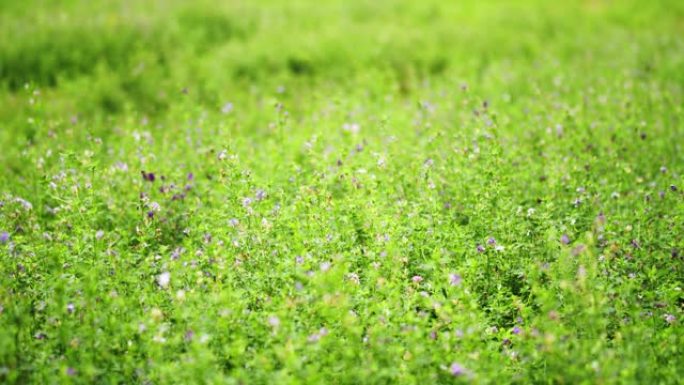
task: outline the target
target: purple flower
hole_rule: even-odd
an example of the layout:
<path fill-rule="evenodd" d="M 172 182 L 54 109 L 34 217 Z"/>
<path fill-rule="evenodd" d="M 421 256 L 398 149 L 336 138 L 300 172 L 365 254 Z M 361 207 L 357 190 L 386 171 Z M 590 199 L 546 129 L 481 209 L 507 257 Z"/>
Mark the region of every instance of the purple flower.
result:
<path fill-rule="evenodd" d="M 415 283 L 419 283 L 423 281 L 423 277 L 420 276 L 420 275 L 416 275 L 412 277 L 412 281 Z"/>
<path fill-rule="evenodd" d="M 465 368 L 460 365 L 459 363 L 454 362 L 450 365 L 449 370 L 449 372 L 454 376 L 460 376 L 464 374 L 465 374 Z"/>
<path fill-rule="evenodd" d="M 145 181 L 154 182 L 155 180 L 155 174 L 153 173 L 146 173 L 145 171 L 141 171 L 142 176 Z"/>
<path fill-rule="evenodd" d="M 483 253 L 485 251 L 485 247 L 483 246 L 484 245 L 478 244 L 476 248 L 479 253 Z"/>
<path fill-rule="evenodd" d="M 101 238 L 104 236 L 104 232 L 103 230 L 99 230 L 97 231 L 95 236 L 97 240 L 103 239 Z"/>
<path fill-rule="evenodd" d="M 565 245 L 569 244 L 570 243 L 570 239 L 567 234 L 563 234 L 561 237 L 561 243 Z"/>
<path fill-rule="evenodd" d="M 266 198 L 266 192 L 263 190 L 260 189 L 256 191 L 255 198 L 257 201 L 261 201 Z"/>
<path fill-rule="evenodd" d="M 25 210 L 31 210 L 32 208 L 32 204 L 26 200 L 22 198 L 17 197 L 16 199 L 15 197 L 15 202 L 19 203 Z"/>
<path fill-rule="evenodd" d="M 521 329 L 517 326 L 516 326 L 512 329 L 512 333 L 516 335 L 517 335 L 521 333 Z"/>
<path fill-rule="evenodd" d="M 194 175 L 191 171 L 191 173 L 188 173 L 187 178 L 190 182 L 191 181 L 194 179 Z"/>
<path fill-rule="evenodd" d="M 171 199 L 173 201 L 179 200 L 183 200 L 186 196 L 186 194 L 182 193 L 180 194 L 174 194 Z"/>
<path fill-rule="evenodd" d="M 676 319 L 674 315 L 670 314 L 665 314 L 664 319 L 665 317 L 665 321 L 669 324 L 673 324 L 674 323 Z"/>
<path fill-rule="evenodd" d="M 328 334 L 328 332 L 327 328 L 323 327 L 318 331 L 318 332 L 313 334 L 308 337 L 308 341 L 314 343 L 319 341 L 320 339 Z"/>
<path fill-rule="evenodd" d="M 449 275 L 449 281 L 451 286 L 458 286 L 460 285 L 462 281 L 462 277 L 458 274 L 454 273 L 450 274 Z"/>
<path fill-rule="evenodd" d="M 73 313 L 75 310 L 75 305 L 73 303 L 69 303 L 66 308 L 68 313 Z"/>
<path fill-rule="evenodd" d="M 181 247 L 176 247 L 172 253 L 170 258 L 173 260 L 178 260 L 183 252 L 185 250 Z"/>
<path fill-rule="evenodd" d="M 119 170 L 124 172 L 129 170 L 127 164 L 120 161 L 116 162 L 115 167 Z"/>
<path fill-rule="evenodd" d="M 487 241 L 487 244 L 491 246 L 492 246 L 496 245 L 496 241 L 494 237 L 489 237 Z"/>
<path fill-rule="evenodd" d="M 4 244 L 7 243 L 10 237 L 8 232 L 3 231 L 3 232 L 0 233 L 0 243 Z"/>
<path fill-rule="evenodd" d="M 193 330 L 187 330 L 184 336 L 184 340 L 187 342 L 191 342 L 194 337 L 195 334 Z"/>
<path fill-rule="evenodd" d="M 73 376 L 77 373 L 75 369 L 71 367 L 68 367 L 66 370 L 66 374 L 69 376 Z"/>

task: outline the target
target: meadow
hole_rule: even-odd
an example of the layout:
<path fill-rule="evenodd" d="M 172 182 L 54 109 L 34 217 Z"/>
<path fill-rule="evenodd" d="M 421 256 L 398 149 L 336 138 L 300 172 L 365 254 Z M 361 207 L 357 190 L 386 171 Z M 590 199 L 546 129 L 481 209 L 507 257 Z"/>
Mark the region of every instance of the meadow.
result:
<path fill-rule="evenodd" d="M 162 1 L 7 0 L 0 2 L 0 384 L 682 384 L 684 372 L 684 1 L 591 0 L 543 1 L 352 0 Z"/>

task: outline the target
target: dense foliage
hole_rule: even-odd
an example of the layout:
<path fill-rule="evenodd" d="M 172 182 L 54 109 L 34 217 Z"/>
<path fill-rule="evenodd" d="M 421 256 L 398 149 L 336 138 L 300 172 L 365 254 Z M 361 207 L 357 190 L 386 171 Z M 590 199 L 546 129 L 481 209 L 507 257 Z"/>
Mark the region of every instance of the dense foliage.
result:
<path fill-rule="evenodd" d="M 684 3 L 676 1 L 371 1 L 21 1 L 0 1 L 0 382 L 11 384 L 454 384 L 676 384 L 684 374 L 684 182 Z"/>

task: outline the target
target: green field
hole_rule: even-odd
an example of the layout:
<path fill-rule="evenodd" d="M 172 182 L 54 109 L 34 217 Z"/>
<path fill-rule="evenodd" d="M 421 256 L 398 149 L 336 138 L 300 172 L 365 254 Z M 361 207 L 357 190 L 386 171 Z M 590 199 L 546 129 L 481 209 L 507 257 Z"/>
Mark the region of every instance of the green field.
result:
<path fill-rule="evenodd" d="M 0 0 L 0 384 L 682 384 L 684 375 L 684 1 L 618 1 L 276 0 L 242 1 L 118 0 L 96 1 Z"/>

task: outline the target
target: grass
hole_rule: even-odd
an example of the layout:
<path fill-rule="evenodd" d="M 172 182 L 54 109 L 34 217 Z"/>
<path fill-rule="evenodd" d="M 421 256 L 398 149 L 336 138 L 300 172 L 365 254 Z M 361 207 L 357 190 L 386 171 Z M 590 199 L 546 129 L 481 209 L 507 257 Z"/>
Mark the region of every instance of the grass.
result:
<path fill-rule="evenodd" d="M 11 384 L 303 384 L 316 383 L 349 384 L 677 384 L 683 374 L 684 173 L 684 7 L 678 1 L 490 1 L 364 1 L 154 2 L 25 0 L 0 3 L 0 329 L 0 382 Z"/>

